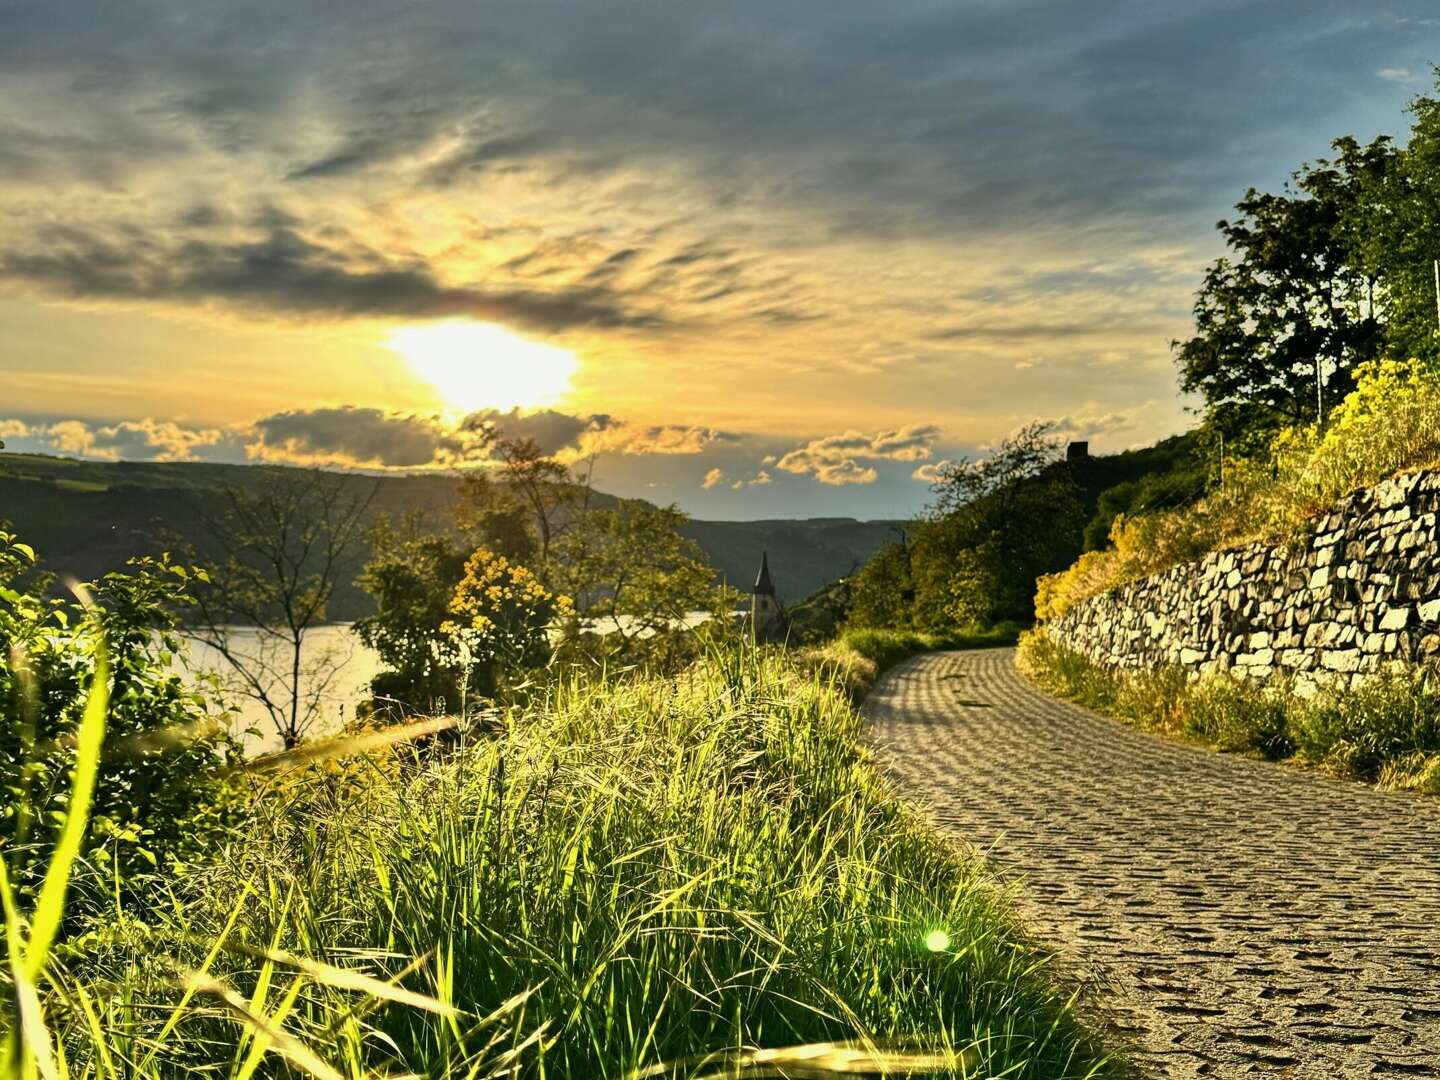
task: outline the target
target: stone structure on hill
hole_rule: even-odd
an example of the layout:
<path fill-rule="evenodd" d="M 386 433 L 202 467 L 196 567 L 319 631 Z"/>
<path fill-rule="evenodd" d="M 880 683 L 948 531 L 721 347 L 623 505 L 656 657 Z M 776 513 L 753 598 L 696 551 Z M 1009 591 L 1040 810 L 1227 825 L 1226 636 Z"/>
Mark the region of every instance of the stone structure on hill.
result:
<path fill-rule="evenodd" d="M 1281 545 L 1258 543 L 1221 551 L 1079 602 L 1046 627 L 1050 636 L 1103 664 L 1132 669 L 1179 665 L 1200 673 L 1220 669 L 1248 677 L 1292 676 L 1302 685 L 1328 679 L 1360 680 L 1392 661 L 1419 663 L 1440 660 L 1440 470 L 1401 476 L 1352 493 L 1311 523 L 1303 537 Z"/>
<path fill-rule="evenodd" d="M 775 591 L 768 564 L 768 553 L 762 553 L 762 563 L 752 593 L 752 627 L 756 643 L 783 643 L 789 635 L 789 619 Z"/>

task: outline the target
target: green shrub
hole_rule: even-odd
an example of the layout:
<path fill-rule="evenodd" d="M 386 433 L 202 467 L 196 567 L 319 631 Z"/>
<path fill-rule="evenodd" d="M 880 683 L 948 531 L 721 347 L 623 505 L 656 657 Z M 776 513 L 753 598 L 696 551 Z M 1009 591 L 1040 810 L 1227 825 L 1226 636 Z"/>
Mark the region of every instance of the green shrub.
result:
<path fill-rule="evenodd" d="M 1285 684 L 1260 684 L 1213 673 L 1183 686 L 1178 697 L 1183 732 L 1186 736 L 1220 750 L 1260 754 L 1273 760 L 1290 756 L 1294 749 L 1289 729 L 1289 716 L 1297 701 Z"/>
<path fill-rule="evenodd" d="M 108 650 L 110 683 L 108 734 L 83 856 L 98 872 L 101 904 L 118 880 L 131 891 L 154 873 L 173 873 L 211 850 L 225 836 L 240 807 L 240 791 L 226 768 L 239 749 L 210 701 L 176 665 L 183 651 L 174 623 L 174 607 L 185 602 L 190 572 L 165 560 L 134 559 L 131 574 L 111 573 L 89 587 L 94 606 L 48 597 L 44 575 L 22 586 L 35 554 L 8 533 L 0 532 L 0 779 L 5 796 L 0 811 L 0 836 L 12 876 L 23 895 L 36 884 L 51 856 L 68 796 L 67 779 L 75 760 L 75 736 L 102 646 Z"/>

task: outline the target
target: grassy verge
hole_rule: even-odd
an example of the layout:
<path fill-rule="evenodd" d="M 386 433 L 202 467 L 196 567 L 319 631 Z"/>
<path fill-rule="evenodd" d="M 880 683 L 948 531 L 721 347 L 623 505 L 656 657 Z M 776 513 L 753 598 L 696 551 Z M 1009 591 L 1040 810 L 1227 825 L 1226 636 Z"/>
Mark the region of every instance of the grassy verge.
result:
<path fill-rule="evenodd" d="M 1149 672 L 1121 672 L 1106 667 L 1034 630 L 1022 636 L 1018 658 L 1019 668 L 1043 689 L 1144 729 L 1225 751 L 1243 753 L 1315 767 L 1330 774 L 1378 782 L 1381 786 L 1440 792 L 1440 689 L 1435 672 L 1419 669 L 1384 672 L 1353 688 L 1338 683 L 1301 696 L 1286 679 L 1250 682 L 1219 673 L 1193 680 L 1179 667 Z"/>
<path fill-rule="evenodd" d="M 881 673 L 911 656 L 933 651 L 980 648 L 1015 645 L 1021 632 L 1014 624 L 1004 623 L 985 631 L 930 633 L 908 630 L 868 628 L 847 628 L 825 645 L 801 651 L 799 656 L 801 663 L 839 682 L 856 702 L 871 689 Z"/>
<path fill-rule="evenodd" d="M 139 920 L 118 915 L 39 963 L 10 967 L 12 1061 L 42 1061 L 45 1041 L 64 1048 L 63 1072 L 100 1078 L 261 1074 L 586 1077 L 906 1074 L 1064 1078 L 1118 1073 L 1045 956 L 1027 944 L 982 866 L 897 804 L 858 746 L 860 721 L 842 689 L 780 655 L 739 648 L 718 652 L 678 678 L 566 684 L 435 755 L 405 751 L 373 768 L 313 766 L 261 801 L 254 821 L 215 865 L 176 882 L 174 903 Z M 783 1049 L 835 1041 L 849 1048 L 797 1053 Z M 12 961 L 25 931 L 19 914 L 11 918 Z"/>

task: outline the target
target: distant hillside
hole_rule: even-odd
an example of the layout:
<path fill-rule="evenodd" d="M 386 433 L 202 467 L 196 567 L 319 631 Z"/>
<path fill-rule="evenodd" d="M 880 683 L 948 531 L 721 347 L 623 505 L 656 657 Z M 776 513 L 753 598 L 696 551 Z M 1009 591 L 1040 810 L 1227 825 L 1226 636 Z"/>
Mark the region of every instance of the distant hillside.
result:
<path fill-rule="evenodd" d="M 86 580 L 122 566 L 130 556 L 155 551 L 158 526 L 186 535 L 214 503 L 222 486 L 248 484 L 260 472 L 255 466 L 194 463 L 94 462 L 0 451 L 0 521 L 6 521 L 43 556 L 47 569 Z M 769 551 L 776 586 L 784 600 L 794 600 L 851 571 L 894 536 L 899 523 L 825 519 L 738 522 L 691 520 L 683 530 L 703 548 L 723 580 L 745 589 L 752 582 L 763 549 Z M 444 476 L 360 476 L 346 473 L 346 482 L 361 486 L 377 485 L 373 509 L 393 516 L 416 507 L 443 521 L 455 494 L 455 478 Z M 366 612 L 369 598 L 352 586 L 338 593 L 332 616 L 351 620 Z M 596 495 L 602 505 L 614 496 Z"/>

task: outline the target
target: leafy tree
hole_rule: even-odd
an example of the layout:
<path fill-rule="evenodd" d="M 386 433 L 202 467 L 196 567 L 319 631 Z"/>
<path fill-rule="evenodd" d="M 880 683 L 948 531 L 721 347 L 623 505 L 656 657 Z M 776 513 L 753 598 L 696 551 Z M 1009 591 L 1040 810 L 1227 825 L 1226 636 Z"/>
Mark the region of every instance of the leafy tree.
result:
<path fill-rule="evenodd" d="M 876 552 L 854 577 L 851 584 L 848 622 L 861 627 L 896 628 L 907 627 L 913 621 L 915 592 L 912 576 L 910 550 L 904 542 L 886 545 Z"/>
<path fill-rule="evenodd" d="M 1384 284 L 1386 315 L 1385 337 L 1392 358 L 1399 360 L 1414 358 L 1440 362 L 1440 333 L 1437 328 L 1434 264 L 1440 257 L 1440 98 L 1421 96 L 1409 105 L 1414 120 L 1407 145 L 1394 151 L 1373 203 L 1374 211 L 1361 221 L 1359 228 L 1366 262 L 1377 267 Z"/>
<path fill-rule="evenodd" d="M 240 750 L 200 683 L 183 673 L 184 649 L 176 631 L 175 608 L 189 603 L 194 574 L 167 558 L 131 560 L 131 573 L 111 573 L 89 586 L 90 605 L 48 596 L 49 576 L 31 574 L 35 553 L 10 534 L 0 530 L 0 791 L 0 845 L 13 877 L 28 889 L 41 877 L 57 836 L 56 820 L 66 805 L 75 757 L 73 741 L 102 649 L 106 653 L 111 682 L 105 747 L 86 846 L 88 861 L 131 885 L 152 871 L 175 872 L 212 849 L 238 815 L 241 792 L 227 769 Z"/>
<path fill-rule="evenodd" d="M 740 594 L 715 583 L 715 572 L 697 544 L 677 531 L 688 518 L 677 506 L 659 507 L 640 500 L 627 500 L 615 508 L 590 510 L 581 514 L 555 547 L 556 576 L 586 616 L 608 622 L 608 629 L 626 644 L 682 624 L 688 614 L 699 611 L 720 615 L 733 611 Z"/>
<path fill-rule="evenodd" d="M 208 557 L 183 540 L 193 562 L 206 567 L 209 582 L 195 591 L 198 615 L 191 632 L 228 662 L 233 689 L 263 706 L 286 748 L 295 746 L 317 719 L 325 697 L 349 657 L 305 646 L 312 631 L 326 622 L 328 604 L 339 584 L 352 580 L 359 567 L 367 512 L 375 491 L 374 485 L 358 485 L 354 479 L 310 470 L 270 468 L 254 486 L 225 488 L 222 511 L 204 521 Z"/>
<path fill-rule="evenodd" d="M 1240 217 L 1217 223 L 1231 253 L 1210 266 L 1194 306 L 1196 329 L 1191 339 L 1174 343 L 1184 391 L 1202 394 L 1208 420 L 1231 437 L 1314 418 L 1317 408 L 1317 370 L 1323 382 L 1323 399 L 1332 407 L 1353 387 L 1352 367 L 1377 355 L 1382 346 L 1384 290 L 1380 267 L 1365 240 L 1397 156 L 1387 136 L 1363 146 L 1351 137 L 1335 140 L 1336 158 L 1301 167 L 1281 195 L 1251 190 L 1235 205 Z"/>
<path fill-rule="evenodd" d="M 917 628 L 936 631 L 989 626 L 1002 621 L 1027 622 L 1032 616 L 1036 577 L 1061 568 L 1074 556 L 1084 519 L 1083 492 L 1072 475 L 1051 425 L 1036 421 L 1004 440 L 988 458 L 947 463 L 934 487 L 935 499 L 926 517 L 914 527 L 909 556 L 914 599 L 912 621 Z"/>
<path fill-rule="evenodd" d="M 493 472 L 474 470 L 462 480 L 459 520 L 463 528 L 481 531 L 500 541 L 496 549 L 537 567 L 542 577 L 548 575 L 553 543 L 566 532 L 585 505 L 589 492 L 588 483 L 577 482 L 568 467 L 529 438 L 510 439 L 490 430 L 485 446 L 495 465 Z"/>
<path fill-rule="evenodd" d="M 445 662 L 452 645 L 443 628 L 451 620 L 450 601 L 465 572 L 467 553 L 453 536 L 428 529 L 422 515 L 412 511 L 397 525 L 381 515 L 366 533 L 373 554 L 356 581 L 375 599 L 376 613 L 356 621 L 355 630 L 362 642 L 376 652 L 386 667 L 371 683 L 378 700 L 393 701 L 411 709 L 434 711 L 459 701 L 459 685 L 453 664 Z"/>
<path fill-rule="evenodd" d="M 534 562 L 540 557 L 537 527 L 535 523 L 533 504 L 528 507 L 517 500 L 508 485 L 497 481 L 487 469 L 475 468 L 462 475 L 455 507 L 456 524 L 469 541 L 471 550 L 483 547 L 523 564 Z M 537 504 L 544 507 L 561 500 L 540 496 Z"/>

